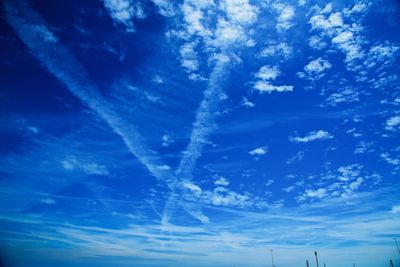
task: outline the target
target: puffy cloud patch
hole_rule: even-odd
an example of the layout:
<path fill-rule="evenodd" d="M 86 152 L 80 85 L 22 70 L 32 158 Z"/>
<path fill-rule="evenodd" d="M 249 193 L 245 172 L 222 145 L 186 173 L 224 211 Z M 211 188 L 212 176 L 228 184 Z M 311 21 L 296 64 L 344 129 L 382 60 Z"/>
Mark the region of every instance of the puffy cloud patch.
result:
<path fill-rule="evenodd" d="M 167 0 L 151 0 L 158 9 L 158 12 L 162 15 L 167 17 L 171 17 L 175 15 L 175 8 L 172 2 Z"/>
<path fill-rule="evenodd" d="M 281 3 L 282 2 L 276 2 L 278 3 L 274 3 L 272 7 L 279 13 L 277 20 L 277 23 L 276 28 L 278 31 L 291 29 L 290 28 L 294 25 L 293 19 L 295 15 L 295 9 L 293 6 Z"/>
<path fill-rule="evenodd" d="M 312 36 L 311 36 L 309 40 L 309 46 L 315 49 L 319 50 L 324 49 L 327 45 L 327 43 L 323 41 L 323 39 L 318 36 L 314 36 L 316 35 Z"/>
<path fill-rule="evenodd" d="M 287 59 L 293 54 L 293 49 L 288 43 L 284 42 L 280 42 L 278 43 L 272 43 L 268 44 L 265 48 L 263 48 L 259 54 L 260 57 L 277 57 Z"/>
<path fill-rule="evenodd" d="M 125 25 L 127 32 L 135 32 L 136 30 L 133 21 L 134 18 L 141 19 L 145 19 L 146 15 L 143 7 L 139 1 L 125 0 L 104 0 L 103 2 L 105 7 L 108 11 L 111 18 L 117 23 Z"/>
<path fill-rule="evenodd" d="M 391 131 L 396 131 L 400 129 L 400 116 L 396 115 L 387 119 L 386 122 L 385 129 Z"/>
<path fill-rule="evenodd" d="M 278 77 L 280 73 L 278 67 L 274 66 L 275 67 L 271 67 L 266 65 L 267 66 L 262 66 L 259 70 L 255 75 L 256 77 L 261 79 L 264 80 L 274 80 Z"/>
<path fill-rule="evenodd" d="M 313 179 L 320 176 L 320 180 L 316 181 L 316 188 L 313 188 L 313 184 L 308 184 L 304 191 L 299 193 L 296 199 L 299 202 L 311 201 L 336 198 L 346 201 L 365 184 L 370 187 L 378 184 L 381 180 L 381 176 L 375 173 L 369 174 L 361 164 L 352 164 L 339 167 L 335 172 L 330 170 L 325 173 L 313 177 Z"/>
<path fill-rule="evenodd" d="M 380 157 L 386 161 L 388 163 L 395 166 L 399 166 L 400 164 L 400 159 L 394 158 L 388 153 L 386 151 L 385 153 L 381 153 Z"/>
<path fill-rule="evenodd" d="M 375 150 L 372 147 L 374 143 L 373 142 L 369 142 L 361 141 L 357 144 L 357 146 L 354 151 L 354 154 L 362 154 L 372 152 Z"/>
<path fill-rule="evenodd" d="M 293 91 L 293 86 L 283 85 L 281 86 L 272 84 L 271 81 L 275 80 L 279 75 L 280 73 L 279 68 L 276 66 L 272 67 L 267 65 L 266 66 L 262 66 L 259 70 L 255 75 L 255 77 L 259 79 L 259 80 L 255 82 L 253 88 L 257 90 L 262 93 L 266 92 L 270 93 L 274 91 L 278 92 L 282 92 Z"/>
<path fill-rule="evenodd" d="M 250 155 L 253 156 L 261 156 L 266 154 L 267 153 L 267 149 L 264 145 L 263 147 L 259 147 L 254 149 L 250 151 L 249 152 Z"/>
<path fill-rule="evenodd" d="M 220 175 L 216 181 L 214 181 L 214 183 L 215 185 L 220 186 L 228 186 L 230 184 L 229 180 L 224 177 L 220 177 Z"/>
<path fill-rule="evenodd" d="M 316 190 L 307 190 L 305 191 L 305 195 L 310 198 L 317 198 L 321 199 L 325 197 L 327 193 L 327 190 L 324 188 L 320 188 Z"/>
<path fill-rule="evenodd" d="M 228 18 L 232 21 L 236 23 L 245 25 L 246 24 L 250 24 L 255 22 L 257 18 L 258 9 L 254 6 L 249 4 L 249 0 L 226 0 L 221 2 L 221 8 L 225 11 Z"/>
<path fill-rule="evenodd" d="M 248 108 L 252 108 L 256 106 L 256 104 L 250 101 L 245 97 L 243 97 L 241 103 L 241 105 Z"/>
<path fill-rule="evenodd" d="M 185 44 L 181 46 L 180 50 L 181 60 L 181 65 L 189 72 L 197 71 L 199 67 L 199 63 L 197 53 L 194 48 L 198 45 L 194 42 L 189 42 L 191 43 L 185 43 Z"/>
<path fill-rule="evenodd" d="M 336 106 L 343 103 L 347 103 L 358 102 L 359 100 L 359 94 L 357 91 L 350 87 L 347 87 L 341 91 L 331 94 L 326 100 L 328 106 Z"/>
<path fill-rule="evenodd" d="M 298 77 L 302 78 L 306 78 L 312 80 L 317 80 L 321 78 L 325 75 L 324 71 L 331 68 L 332 66 L 329 61 L 326 60 L 320 57 L 316 59 L 309 62 L 304 68 L 304 72 L 300 72 L 298 73 Z"/>

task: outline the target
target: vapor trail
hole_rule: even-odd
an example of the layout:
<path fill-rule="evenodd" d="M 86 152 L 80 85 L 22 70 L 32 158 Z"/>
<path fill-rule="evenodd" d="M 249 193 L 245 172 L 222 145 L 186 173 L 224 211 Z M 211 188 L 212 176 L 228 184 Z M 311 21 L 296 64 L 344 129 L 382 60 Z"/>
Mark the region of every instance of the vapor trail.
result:
<path fill-rule="evenodd" d="M 102 96 L 99 92 L 97 86 L 90 79 L 84 68 L 80 64 L 68 48 L 61 44 L 56 37 L 47 26 L 43 18 L 31 7 L 23 0 L 9 0 L 4 2 L 6 17 L 9 24 L 31 52 L 47 70 L 66 86 L 68 90 L 80 100 L 84 104 L 97 113 L 112 129 L 116 134 L 120 136 L 128 149 L 150 172 L 152 175 L 161 180 L 170 179 L 172 176 L 162 163 L 156 154 L 146 146 L 142 137 L 134 126 L 129 126 L 113 111 L 112 107 Z"/>
<path fill-rule="evenodd" d="M 176 207 L 176 205 L 180 198 L 176 191 L 180 189 L 179 182 L 192 180 L 193 173 L 197 160 L 201 157 L 204 146 L 208 141 L 210 135 L 216 127 L 215 121 L 221 111 L 221 104 L 224 99 L 223 83 L 226 79 L 226 75 L 228 74 L 229 57 L 222 54 L 217 57 L 215 65 L 211 73 L 207 87 L 204 93 L 203 98 L 197 111 L 195 120 L 191 134 L 190 141 L 184 152 L 178 167 L 174 174 L 175 176 L 176 186 L 172 188 L 164 208 L 161 224 L 164 225 L 168 224 L 170 218 Z M 183 205 L 186 211 L 195 218 L 203 222 L 208 222 L 208 218 L 202 214 L 200 207 L 187 206 Z"/>

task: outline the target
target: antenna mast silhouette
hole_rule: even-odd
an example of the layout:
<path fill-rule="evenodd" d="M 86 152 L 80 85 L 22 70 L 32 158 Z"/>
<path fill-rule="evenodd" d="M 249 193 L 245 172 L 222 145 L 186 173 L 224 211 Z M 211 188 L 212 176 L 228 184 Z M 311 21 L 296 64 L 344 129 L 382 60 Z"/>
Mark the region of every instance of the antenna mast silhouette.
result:
<path fill-rule="evenodd" d="M 316 263 L 317 267 L 319 267 L 318 256 L 317 257 L 317 253 L 315 250 L 314 255 L 315 253 Z"/>
<path fill-rule="evenodd" d="M 400 250 L 397 242 L 397 238 L 393 238 L 395 242 L 399 255 L 400 254 Z"/>
<path fill-rule="evenodd" d="M 273 250 L 274 249 L 270 249 L 271 255 L 272 267 L 276 267 L 276 265 L 274 263 Z"/>

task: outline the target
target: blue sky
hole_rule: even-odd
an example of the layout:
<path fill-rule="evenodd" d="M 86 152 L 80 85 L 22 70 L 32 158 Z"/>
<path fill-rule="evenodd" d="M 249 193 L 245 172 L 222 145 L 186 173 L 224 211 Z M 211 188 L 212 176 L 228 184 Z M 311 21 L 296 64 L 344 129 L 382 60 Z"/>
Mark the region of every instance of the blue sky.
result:
<path fill-rule="evenodd" d="M 0 256 L 5 266 L 178 266 L 268 266 L 272 248 L 277 266 L 303 265 L 318 250 L 321 263 L 331 266 L 387 266 L 389 259 L 400 261 L 393 239 L 400 236 L 400 143 L 400 85 L 399 81 L 400 27 L 400 4 L 395 0 L 312 1 L 191 0 L 179 1 L 156 0 L 50 1 L 4 0 L 1 5 L 0 60 L 1 101 L 0 158 Z"/>

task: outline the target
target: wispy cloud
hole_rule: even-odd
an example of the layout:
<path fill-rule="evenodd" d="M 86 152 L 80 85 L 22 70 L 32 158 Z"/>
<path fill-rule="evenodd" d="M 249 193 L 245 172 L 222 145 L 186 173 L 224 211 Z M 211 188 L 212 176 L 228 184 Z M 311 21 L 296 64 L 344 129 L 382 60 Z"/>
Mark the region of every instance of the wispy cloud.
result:
<path fill-rule="evenodd" d="M 82 102 L 98 114 L 112 129 L 117 134 L 121 137 L 128 149 L 156 178 L 164 180 L 168 178 L 168 171 L 158 167 L 164 165 L 157 156 L 157 154 L 147 147 L 143 138 L 134 126 L 130 125 L 124 121 L 114 112 L 111 104 L 104 100 L 97 87 L 90 79 L 84 69 L 67 47 L 60 43 L 48 27 L 42 17 L 24 1 L 5 1 L 5 7 L 7 20 L 20 38 L 39 61 L 45 68 L 66 86 L 68 90 Z"/>
<path fill-rule="evenodd" d="M 135 32 L 136 30 L 133 21 L 134 18 L 139 19 L 143 19 L 147 16 L 140 1 L 124 0 L 103 0 L 104 6 L 108 11 L 111 18 L 118 24 L 123 24 L 126 28 L 126 32 Z"/>
<path fill-rule="evenodd" d="M 110 174 L 106 167 L 102 165 L 100 165 L 94 162 L 80 162 L 77 158 L 73 157 L 69 157 L 61 162 L 63 168 L 67 170 L 81 170 L 87 174 L 92 175 L 100 175 L 109 176 Z"/>
<path fill-rule="evenodd" d="M 222 55 L 217 58 L 214 69 L 209 79 L 209 82 L 204 94 L 203 98 L 197 111 L 189 143 L 187 147 L 183 152 L 179 165 L 175 172 L 175 175 L 178 180 L 191 180 L 194 167 L 198 159 L 202 154 L 203 147 L 208 141 L 210 135 L 216 127 L 215 120 L 220 112 L 220 104 L 225 98 L 223 93 L 221 81 L 226 78 L 227 71 L 227 67 L 230 62 L 229 57 Z M 171 216 L 172 206 L 174 206 L 176 201 L 176 194 L 174 188 L 167 201 L 162 221 L 165 225 Z M 200 221 L 205 221 L 203 214 L 198 211 L 194 214 Z"/>
<path fill-rule="evenodd" d="M 289 140 L 293 142 L 300 143 L 306 143 L 317 140 L 321 140 L 332 139 L 334 136 L 328 132 L 323 130 L 318 130 L 320 131 L 313 131 L 307 134 L 306 136 L 302 137 L 296 136 L 298 137 L 290 137 Z"/>

